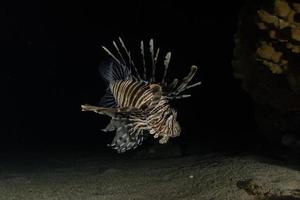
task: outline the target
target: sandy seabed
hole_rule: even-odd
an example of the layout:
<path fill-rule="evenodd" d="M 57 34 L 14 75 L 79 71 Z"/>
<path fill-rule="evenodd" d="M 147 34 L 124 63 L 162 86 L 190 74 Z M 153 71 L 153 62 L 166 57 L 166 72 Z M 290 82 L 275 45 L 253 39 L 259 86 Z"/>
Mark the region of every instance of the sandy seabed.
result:
<path fill-rule="evenodd" d="M 0 200 L 6 200 L 155 200 L 224 200 L 252 200 L 256 199 L 277 200 L 300 200 L 300 165 L 289 165 L 284 162 L 273 161 L 265 158 L 247 155 L 237 156 L 229 156 L 217 154 L 209 154 L 201 156 L 190 156 L 177 158 L 140 160 L 134 159 L 99 157 L 88 157 L 72 159 L 49 159 L 45 161 L 36 160 L 32 161 L 17 162 L 12 164 L 3 162 L 0 168 Z"/>

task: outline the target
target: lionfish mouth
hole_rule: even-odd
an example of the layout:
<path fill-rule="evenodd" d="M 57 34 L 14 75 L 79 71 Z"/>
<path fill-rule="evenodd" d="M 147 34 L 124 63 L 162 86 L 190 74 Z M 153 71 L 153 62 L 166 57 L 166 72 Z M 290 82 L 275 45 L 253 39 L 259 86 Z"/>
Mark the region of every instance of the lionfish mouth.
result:
<path fill-rule="evenodd" d="M 166 53 L 162 65 L 158 61 L 160 48 L 155 49 L 153 39 L 150 39 L 149 44 L 150 64 L 146 63 L 145 58 L 145 50 L 143 40 L 140 44 L 141 56 L 141 65 L 137 67 L 122 39 L 119 37 L 120 48 L 114 40 L 113 44 L 116 54 L 112 53 L 109 49 L 103 46 L 102 47 L 111 57 L 111 59 L 102 63 L 99 68 L 101 74 L 108 86 L 105 94 L 101 99 L 99 107 L 86 104 L 81 106 L 82 111 L 91 111 L 103 115 L 111 116 L 111 121 L 103 131 L 115 131 L 115 136 L 112 142 L 109 146 L 121 153 L 128 151 L 126 150 L 134 149 L 141 145 L 148 135 L 152 135 L 155 138 L 159 138 L 159 143 L 163 144 L 168 142 L 170 137 L 179 137 L 181 129 L 176 119 L 177 113 L 169 104 L 169 100 L 182 99 L 192 96 L 189 94 L 181 94 L 185 91 L 201 84 L 201 82 L 190 84 L 197 70 L 197 66 L 192 65 L 189 73 L 180 81 L 176 78 L 169 82 L 166 79 L 169 65 L 171 58 L 171 52 Z M 162 80 L 158 80 L 156 73 L 158 66 L 163 66 Z M 148 69 L 147 65 L 151 65 L 150 69 Z"/>

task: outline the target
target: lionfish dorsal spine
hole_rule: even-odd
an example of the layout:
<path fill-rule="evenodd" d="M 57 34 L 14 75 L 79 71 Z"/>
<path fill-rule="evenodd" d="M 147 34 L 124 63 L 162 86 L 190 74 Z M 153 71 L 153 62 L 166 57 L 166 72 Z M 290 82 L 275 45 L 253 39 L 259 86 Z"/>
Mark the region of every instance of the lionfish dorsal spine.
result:
<path fill-rule="evenodd" d="M 140 45 L 142 60 L 143 74 L 143 79 L 146 80 L 147 80 L 147 73 L 145 61 L 145 56 L 144 47 L 144 43 L 142 40 Z"/>
<path fill-rule="evenodd" d="M 165 86 L 164 92 L 166 97 L 170 99 L 177 99 L 186 98 L 191 95 L 178 95 L 182 92 L 186 90 L 197 86 L 201 84 L 201 82 L 199 82 L 189 85 L 197 70 L 197 66 L 193 65 L 190 70 L 187 76 L 183 78 L 181 82 L 178 81 L 178 79 L 174 79 L 172 83 L 166 83 L 166 79 L 172 55 L 171 52 L 167 52 L 165 56 L 163 61 L 164 69 L 161 81 L 160 82 L 156 81 L 156 71 L 160 49 L 155 50 L 154 43 L 152 37 L 149 42 L 149 51 L 151 59 L 151 70 L 149 74 L 146 68 L 145 55 L 145 48 L 144 43 L 145 42 L 141 41 L 140 46 L 141 55 L 142 59 L 142 69 L 144 73 L 140 74 L 133 60 L 130 52 L 127 48 L 124 42 L 121 37 L 118 38 L 119 42 L 127 57 L 127 59 L 124 58 L 121 51 L 116 42 L 113 41 L 113 45 L 117 52 L 118 58 L 109 50 L 106 47 L 102 46 L 103 48 L 120 66 L 115 66 L 115 68 L 112 72 L 114 79 L 121 80 L 125 80 L 130 79 L 136 81 L 145 81 L 151 83 L 159 83 Z M 148 80 L 147 74 L 150 76 Z"/>
<path fill-rule="evenodd" d="M 135 79 L 138 79 L 136 80 L 141 81 L 142 79 L 140 76 L 140 75 L 137 68 L 136 67 L 133 60 L 131 59 L 131 65 L 133 68 L 136 76 Z M 129 51 L 129 57 L 131 58 L 131 55 Z"/>
<path fill-rule="evenodd" d="M 107 55 L 110 55 L 117 63 L 121 65 L 122 64 L 119 60 L 119 59 L 116 58 L 113 53 L 111 53 L 109 49 L 108 49 L 104 46 L 101 47 L 105 50 L 103 51 L 105 51 L 109 54 Z"/>
<path fill-rule="evenodd" d="M 128 58 L 128 63 L 130 66 L 131 62 L 131 57 L 128 50 L 127 49 L 127 48 L 121 37 L 118 38 L 120 43 L 122 47 L 125 51 Z"/>
<path fill-rule="evenodd" d="M 165 68 L 164 69 L 164 73 L 162 79 L 162 83 L 166 82 L 165 81 L 165 77 L 166 79 L 167 72 L 171 58 L 171 52 L 168 52 L 165 57 L 164 64 Z"/>
<path fill-rule="evenodd" d="M 152 72 L 150 80 L 151 83 L 155 82 L 155 73 L 156 67 L 154 59 L 154 44 L 153 39 L 150 39 L 149 44 L 149 48 L 151 56 Z"/>
<path fill-rule="evenodd" d="M 123 64 L 126 64 L 124 57 L 123 57 L 121 52 L 120 52 L 119 48 L 116 43 L 117 42 L 113 41 L 113 44 L 118 53 L 118 55 L 119 55 L 121 59 Z"/>
<path fill-rule="evenodd" d="M 160 48 L 157 48 L 157 49 L 154 60 L 155 66 L 157 63 L 160 50 Z"/>

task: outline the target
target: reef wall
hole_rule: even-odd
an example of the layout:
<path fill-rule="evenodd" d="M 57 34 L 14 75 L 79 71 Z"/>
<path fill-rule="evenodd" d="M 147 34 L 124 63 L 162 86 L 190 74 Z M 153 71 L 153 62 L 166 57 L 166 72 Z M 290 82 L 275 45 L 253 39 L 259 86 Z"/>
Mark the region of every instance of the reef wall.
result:
<path fill-rule="evenodd" d="M 246 1 L 244 6 L 241 10 L 239 16 L 238 29 L 235 38 L 235 46 L 233 64 L 235 77 L 241 80 L 242 86 L 251 96 L 256 104 L 256 119 L 259 131 L 261 131 L 266 140 L 273 144 L 277 144 L 285 146 L 291 149 L 299 149 L 300 143 L 299 137 L 300 127 L 300 1 L 284 0 L 256 0 L 252 1 Z"/>

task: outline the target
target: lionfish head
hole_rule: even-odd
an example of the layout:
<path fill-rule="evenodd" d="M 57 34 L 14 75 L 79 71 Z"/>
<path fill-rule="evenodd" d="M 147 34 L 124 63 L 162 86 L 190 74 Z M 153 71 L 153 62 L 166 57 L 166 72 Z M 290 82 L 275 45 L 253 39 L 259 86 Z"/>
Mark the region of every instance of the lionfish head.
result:
<path fill-rule="evenodd" d="M 167 115 L 163 118 L 165 119 L 160 122 L 162 123 L 157 130 L 150 131 L 150 133 L 154 134 L 154 138 L 156 138 L 160 137 L 159 143 L 163 144 L 168 142 L 169 138 L 172 137 L 177 137 L 179 136 L 181 132 L 181 128 L 177 120 L 177 113 L 175 110 L 175 109 L 170 108 L 168 115 Z"/>

